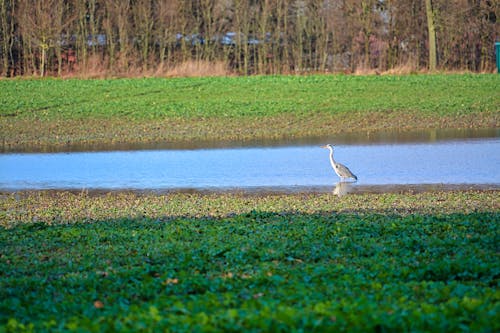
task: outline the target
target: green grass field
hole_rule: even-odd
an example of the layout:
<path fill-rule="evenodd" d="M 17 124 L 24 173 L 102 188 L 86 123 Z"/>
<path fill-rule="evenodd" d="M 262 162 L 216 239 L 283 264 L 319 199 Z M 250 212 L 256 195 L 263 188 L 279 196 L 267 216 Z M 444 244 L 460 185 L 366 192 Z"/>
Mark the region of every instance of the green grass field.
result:
<path fill-rule="evenodd" d="M 497 191 L 453 191 L 448 192 L 396 193 L 337 196 L 311 193 L 246 195 L 241 193 L 184 194 L 126 193 L 74 193 L 55 191 L 0 193 L 0 332 L 158 332 L 292 332 L 390 332 L 500 332 L 500 232 L 500 198 Z M 500 128 L 500 75 L 475 75 L 345 76 L 340 75 L 166 79 L 69 80 L 0 80 L 0 136 L 3 151 L 56 149 L 61 146 L 130 143 L 290 139 L 353 132 L 442 128 Z"/>
<path fill-rule="evenodd" d="M 42 192 L 3 194 L 0 201 L 0 332 L 47 331 L 160 331 L 179 332 L 250 331 L 254 332 L 327 331 L 369 332 L 400 331 L 455 332 L 496 332 L 500 330 L 499 253 L 500 201 L 497 192 L 458 191 L 412 194 L 364 194 L 339 198 L 326 194 L 262 195 L 220 194 L 171 194 L 165 195 L 122 193 L 97 194 L 57 192 Z"/>
<path fill-rule="evenodd" d="M 141 142 L 209 140 L 240 140 L 307 137 L 330 135 L 336 133 L 396 129 L 401 130 L 439 128 L 493 128 L 499 126 L 500 110 L 499 75 L 436 75 L 372 76 L 316 75 L 312 76 L 270 76 L 160 79 L 66 80 L 0 80 L 0 131 L 4 149 L 14 149 L 25 146 L 39 146 L 87 143 Z"/>

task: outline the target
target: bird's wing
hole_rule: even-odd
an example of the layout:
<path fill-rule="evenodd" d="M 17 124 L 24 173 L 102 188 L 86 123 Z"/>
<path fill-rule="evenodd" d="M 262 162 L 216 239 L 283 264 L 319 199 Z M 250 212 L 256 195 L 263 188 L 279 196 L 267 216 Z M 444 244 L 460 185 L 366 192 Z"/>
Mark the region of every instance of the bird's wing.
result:
<path fill-rule="evenodd" d="M 337 164 L 337 169 L 338 169 L 340 174 L 344 177 L 350 177 L 355 178 L 355 176 L 345 165 L 338 163 Z"/>

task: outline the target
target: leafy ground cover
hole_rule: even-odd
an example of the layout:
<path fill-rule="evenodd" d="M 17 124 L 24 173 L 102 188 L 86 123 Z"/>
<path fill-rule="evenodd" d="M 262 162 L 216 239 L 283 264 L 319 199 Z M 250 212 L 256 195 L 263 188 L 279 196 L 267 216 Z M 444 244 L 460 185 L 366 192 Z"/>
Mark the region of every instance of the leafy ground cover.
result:
<path fill-rule="evenodd" d="M 5 150 L 28 146 L 61 145 L 80 143 L 153 142 L 163 141 L 174 142 L 197 140 L 239 140 L 283 138 L 330 135 L 334 133 L 394 129 L 462 128 L 499 127 L 500 96 L 498 90 L 500 79 L 497 75 L 440 75 L 372 76 L 314 75 L 310 76 L 265 76 L 161 79 L 61 80 L 54 79 L 36 80 L 0 80 L 0 135 Z"/>
<path fill-rule="evenodd" d="M 353 195 L 340 198 L 326 194 L 258 195 L 228 194 L 171 194 L 34 192 L 1 194 L 0 200 L 0 331 L 216 331 L 382 331 L 491 332 L 500 331 L 499 248 L 500 201 L 497 191 L 456 191 L 452 192 Z"/>

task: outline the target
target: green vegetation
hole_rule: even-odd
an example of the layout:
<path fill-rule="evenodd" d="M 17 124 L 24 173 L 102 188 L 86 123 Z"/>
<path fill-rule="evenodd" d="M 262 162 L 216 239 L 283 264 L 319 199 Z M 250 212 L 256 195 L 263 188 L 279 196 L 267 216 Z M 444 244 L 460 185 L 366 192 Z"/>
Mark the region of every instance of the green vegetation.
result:
<path fill-rule="evenodd" d="M 488 192 L 465 191 L 410 194 L 377 194 L 353 195 L 340 198 L 326 194 L 263 195 L 221 194 L 168 194 L 164 195 L 121 193 L 98 194 L 57 192 L 38 192 L 3 194 L 0 199 L 0 331 L 201 331 L 377 331 L 494 332 L 500 330 L 499 255 L 500 200 L 496 191 Z"/>
<path fill-rule="evenodd" d="M 498 75 L 443 75 L 375 76 L 314 75 L 310 76 L 273 76 L 155 79 L 69 80 L 0 80 L 0 138 L 6 150 L 29 146 L 38 147 L 50 145 L 79 144 L 156 142 L 160 141 L 181 142 L 196 140 L 241 140 L 319 136 L 343 132 L 370 131 L 390 129 L 469 128 L 499 127 L 500 96 L 498 90 L 500 79 Z"/>
<path fill-rule="evenodd" d="M 78 193 L 41 191 L 0 194 L 0 332 L 45 331 L 283 331 L 373 331 L 500 332 L 499 254 L 500 200 L 497 191 L 468 191 L 351 195 L 340 198 L 329 194 L 246 195 L 235 193 L 230 194 Z M 420 75 L 416 76 L 292 76 L 167 79 L 69 80 L 0 80 L 0 136 L 4 150 L 80 144 L 96 144 L 204 140 L 241 140 L 317 136 L 337 133 L 391 129 L 458 128 L 499 128 L 499 75 Z"/>

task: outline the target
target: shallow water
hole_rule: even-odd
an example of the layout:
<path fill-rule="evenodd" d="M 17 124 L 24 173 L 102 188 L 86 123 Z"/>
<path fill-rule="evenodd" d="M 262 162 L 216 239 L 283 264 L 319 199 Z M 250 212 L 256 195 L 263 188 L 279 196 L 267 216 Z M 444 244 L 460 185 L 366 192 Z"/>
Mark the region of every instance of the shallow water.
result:
<path fill-rule="evenodd" d="M 164 190 L 195 189 L 200 190 L 270 188 L 310 188 L 335 186 L 339 179 L 330 167 L 327 150 L 315 145 L 286 147 L 259 147 L 181 150 L 155 150 L 57 153 L 18 153 L 0 154 L 0 190 L 45 189 L 109 189 Z M 500 184 L 500 138 L 464 139 L 445 141 L 396 144 L 336 144 L 335 149 L 337 161 L 347 165 L 360 179 L 354 186 L 409 184 Z"/>
<path fill-rule="evenodd" d="M 500 138 L 500 128 L 484 128 L 482 129 L 445 129 L 402 131 L 348 132 L 340 133 L 326 137 L 313 137 L 294 139 L 258 139 L 246 141 L 200 141 L 178 142 L 116 143 L 92 144 L 78 143 L 74 144 L 51 146 L 26 146 L 21 149 L 17 146 L 14 150 L 5 146 L 0 146 L 0 153 L 19 152 L 72 152 L 95 151 L 125 151 L 148 150 L 183 150 L 225 148 L 280 147 L 317 146 L 329 142 L 338 145 L 396 144 L 409 143 L 430 143 L 448 141 L 496 138 Z"/>

